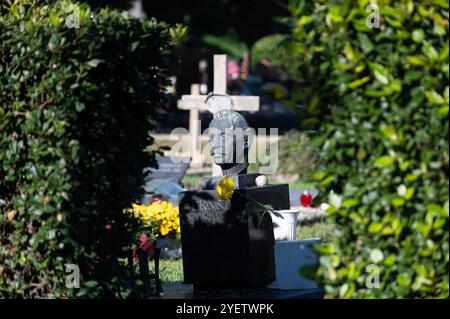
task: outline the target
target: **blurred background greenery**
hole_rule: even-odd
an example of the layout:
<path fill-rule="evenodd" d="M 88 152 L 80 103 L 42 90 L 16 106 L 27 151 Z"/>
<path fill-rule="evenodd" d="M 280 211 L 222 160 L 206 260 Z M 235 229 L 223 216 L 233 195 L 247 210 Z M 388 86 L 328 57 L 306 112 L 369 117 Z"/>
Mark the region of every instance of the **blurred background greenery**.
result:
<path fill-rule="evenodd" d="M 330 222 L 336 225 L 333 243 L 321 248 L 321 265 L 317 275 L 326 288 L 328 297 L 353 298 L 448 297 L 449 285 L 449 158 L 448 135 L 449 89 L 448 2 L 439 0 L 431 1 L 377 1 L 377 6 L 368 7 L 370 1 L 314 1 L 293 0 L 289 2 L 291 32 L 287 50 L 300 61 L 297 75 L 304 82 L 293 94 L 294 106 L 302 110 L 302 128 L 311 127 L 317 134 L 312 144 L 319 148 L 324 165 L 314 174 L 323 192 L 330 192 Z M 380 287 L 372 287 L 366 283 L 368 265 L 377 265 L 380 277 Z M 373 19 L 373 13 L 379 16 L 379 25 Z"/>

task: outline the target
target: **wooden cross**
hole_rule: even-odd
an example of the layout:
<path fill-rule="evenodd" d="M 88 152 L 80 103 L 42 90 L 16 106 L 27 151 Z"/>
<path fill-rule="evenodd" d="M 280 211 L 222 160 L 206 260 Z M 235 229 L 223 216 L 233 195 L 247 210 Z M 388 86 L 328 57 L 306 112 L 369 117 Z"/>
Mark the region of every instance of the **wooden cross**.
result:
<path fill-rule="evenodd" d="M 214 55 L 214 85 L 213 94 L 227 94 L 227 55 Z M 198 111 L 210 111 L 205 102 L 207 96 L 195 95 L 183 95 L 181 99 L 178 102 L 178 108 L 184 110 L 189 110 L 191 111 L 196 110 L 198 118 Z M 232 109 L 235 111 L 259 111 L 259 96 L 230 96 L 233 105 Z M 222 175 L 220 167 L 214 163 L 212 163 L 212 176 L 220 176 Z M 198 129 L 194 130 L 191 126 L 190 129 L 191 134 L 198 134 Z"/>
<path fill-rule="evenodd" d="M 203 160 L 201 152 L 201 124 L 199 118 L 199 110 L 194 108 L 190 110 L 189 119 L 190 146 L 191 167 L 199 167 L 203 166 Z M 195 96 L 200 95 L 200 84 L 191 84 L 191 96 Z"/>

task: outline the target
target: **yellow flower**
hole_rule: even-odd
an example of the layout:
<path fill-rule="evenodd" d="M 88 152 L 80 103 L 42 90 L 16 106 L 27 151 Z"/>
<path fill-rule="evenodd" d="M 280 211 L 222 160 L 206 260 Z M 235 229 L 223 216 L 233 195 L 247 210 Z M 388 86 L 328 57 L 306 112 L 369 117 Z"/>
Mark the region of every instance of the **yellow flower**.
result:
<path fill-rule="evenodd" d="M 218 183 L 216 189 L 218 195 L 220 199 L 225 200 L 225 201 L 230 200 L 234 192 L 235 186 L 234 179 L 230 176 L 224 176 Z"/>
<path fill-rule="evenodd" d="M 132 204 L 132 209 L 126 209 L 125 213 L 131 212 L 136 218 L 141 219 L 146 226 L 151 226 L 155 235 L 158 237 L 164 237 L 166 236 L 175 237 L 180 234 L 180 229 L 179 212 L 178 207 L 174 207 L 171 203 L 164 201 L 160 202 L 154 202 L 147 206 L 140 204 Z"/>

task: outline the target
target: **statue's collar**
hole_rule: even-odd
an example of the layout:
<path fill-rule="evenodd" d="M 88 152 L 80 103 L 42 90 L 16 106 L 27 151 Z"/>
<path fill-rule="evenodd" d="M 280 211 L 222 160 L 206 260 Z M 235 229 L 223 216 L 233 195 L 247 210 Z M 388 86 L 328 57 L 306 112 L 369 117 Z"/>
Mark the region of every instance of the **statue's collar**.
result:
<path fill-rule="evenodd" d="M 233 176 L 241 174 L 245 174 L 248 167 L 248 163 L 238 163 L 231 167 L 226 169 L 222 168 L 222 172 L 224 176 Z"/>

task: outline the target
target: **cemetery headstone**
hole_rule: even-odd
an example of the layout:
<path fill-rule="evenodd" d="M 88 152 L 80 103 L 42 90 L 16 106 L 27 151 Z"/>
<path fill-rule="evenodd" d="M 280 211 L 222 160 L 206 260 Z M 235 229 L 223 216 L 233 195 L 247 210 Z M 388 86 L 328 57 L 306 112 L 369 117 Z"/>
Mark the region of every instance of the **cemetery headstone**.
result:
<path fill-rule="evenodd" d="M 230 201 L 226 202 L 220 200 L 215 190 L 189 191 L 180 193 L 180 212 L 184 278 L 184 283 L 190 283 L 199 288 L 213 286 L 227 287 L 232 286 L 244 287 L 249 286 L 266 286 L 275 280 L 274 239 L 272 220 L 261 205 L 271 204 L 275 209 L 289 209 L 288 185 L 284 185 L 267 185 L 263 187 L 249 187 L 236 190 Z"/>
<path fill-rule="evenodd" d="M 154 196 L 162 196 L 168 200 L 174 205 L 178 205 L 178 193 L 182 191 L 181 181 L 186 173 L 188 166 L 189 159 L 180 157 L 167 157 L 158 155 L 156 158 L 158 164 L 158 168 L 144 168 L 144 195 L 141 201 L 145 204 L 148 205 L 151 200 Z"/>
<path fill-rule="evenodd" d="M 312 268 L 318 263 L 312 247 L 318 240 L 290 240 L 275 242 L 274 227 L 270 211 L 280 214 L 282 211 L 291 212 L 289 188 L 287 184 L 272 185 L 267 183 L 267 178 L 261 174 L 247 174 L 248 162 L 247 152 L 253 140 L 249 128 L 244 118 L 236 112 L 241 106 L 259 107 L 259 102 L 249 97 L 226 96 L 226 57 L 215 57 L 215 91 L 207 97 L 184 96 L 178 106 L 189 108 L 207 108 L 214 116 L 209 128 L 209 140 L 214 167 L 212 177 L 206 178 L 202 181 L 202 189 L 179 192 L 179 203 L 184 280 L 184 284 L 192 284 L 194 289 L 194 298 L 204 291 L 207 296 L 217 296 L 221 290 L 236 296 L 242 296 L 253 291 L 263 294 L 269 291 L 268 286 L 284 292 L 279 295 L 286 297 L 292 292 L 292 297 L 320 295 L 322 290 L 299 274 L 300 267 Z M 234 181 L 234 190 L 229 199 L 220 198 L 216 187 L 221 181 L 223 174 Z M 291 232 L 295 229 L 295 218 L 292 219 Z M 273 291 L 267 295 L 275 297 Z"/>
<path fill-rule="evenodd" d="M 203 190 L 180 192 L 179 200 L 184 278 L 184 282 L 193 284 L 194 288 L 235 286 L 240 287 L 264 287 L 275 280 L 274 234 L 272 220 L 265 205 L 269 205 L 276 209 L 289 209 L 289 188 L 287 184 L 279 185 L 267 185 L 263 183 L 258 186 L 256 182 L 262 174 L 247 174 L 248 160 L 244 151 L 249 148 L 252 140 L 246 132 L 248 125 L 241 115 L 232 110 L 232 99 L 223 94 L 212 94 L 212 103 L 207 103 L 215 117 L 210 126 L 210 144 L 213 160 L 223 175 L 232 176 L 236 188 L 230 200 L 226 201 L 219 198 L 215 189 L 220 177 L 214 176 L 203 180 Z M 244 150 L 243 157 L 237 155 Z M 231 102 L 225 103 L 228 98 Z"/>
<path fill-rule="evenodd" d="M 170 157 L 157 155 L 156 158 L 158 164 L 158 168 L 148 168 L 144 169 L 145 179 L 146 181 L 157 180 L 169 180 L 174 182 L 180 184 L 185 174 L 189 164 L 189 159 L 180 157 Z"/>

